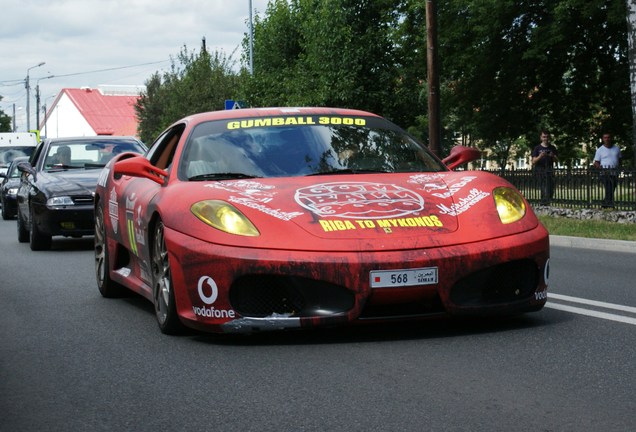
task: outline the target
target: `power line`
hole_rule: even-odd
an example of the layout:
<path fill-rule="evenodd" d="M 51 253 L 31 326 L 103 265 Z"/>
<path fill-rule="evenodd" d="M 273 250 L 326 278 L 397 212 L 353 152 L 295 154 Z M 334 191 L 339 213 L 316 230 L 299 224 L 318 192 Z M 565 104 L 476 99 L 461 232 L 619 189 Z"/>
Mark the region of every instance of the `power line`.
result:
<path fill-rule="evenodd" d="M 170 61 L 168 60 L 164 60 L 162 61 L 152 62 L 134 65 L 129 66 L 117 67 L 91 71 L 74 73 L 69 74 L 57 75 L 53 75 L 54 78 L 58 78 L 65 77 L 81 75 L 87 74 L 104 72 L 118 70 L 131 68 L 136 67 L 145 66 L 163 63 Z"/>
<path fill-rule="evenodd" d="M 164 63 L 171 60 L 164 60 L 162 61 L 158 61 L 126 66 L 109 68 L 97 70 L 81 72 L 66 74 L 56 75 L 50 76 L 53 78 L 59 78 L 73 76 L 84 75 L 88 74 L 105 72 L 117 70 L 127 69 L 144 66 L 159 64 Z M 13 80 L 0 81 L 0 86 L 11 86 L 20 85 L 24 83 L 25 79 Z"/>

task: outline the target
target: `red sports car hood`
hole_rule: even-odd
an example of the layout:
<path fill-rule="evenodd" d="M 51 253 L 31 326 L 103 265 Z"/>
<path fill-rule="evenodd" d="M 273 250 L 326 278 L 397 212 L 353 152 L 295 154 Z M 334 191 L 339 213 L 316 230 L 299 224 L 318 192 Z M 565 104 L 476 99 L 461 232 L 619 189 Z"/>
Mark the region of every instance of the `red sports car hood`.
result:
<path fill-rule="evenodd" d="M 219 182 L 183 183 L 172 189 L 182 198 L 187 194 L 190 205 L 197 201 L 211 199 L 227 201 L 248 217 L 260 232 L 259 237 L 245 237 L 221 233 L 207 225 L 203 231 L 198 220 L 193 225 L 176 222 L 176 229 L 209 241 L 240 246 L 311 250 L 391 250 L 430 247 L 476 241 L 523 231 L 536 227 L 537 221 L 528 206 L 528 215 L 520 221 L 505 226 L 499 219 L 492 195 L 493 188 L 510 185 L 498 177 L 483 172 L 443 172 L 360 175 L 320 176 L 223 181 Z"/>

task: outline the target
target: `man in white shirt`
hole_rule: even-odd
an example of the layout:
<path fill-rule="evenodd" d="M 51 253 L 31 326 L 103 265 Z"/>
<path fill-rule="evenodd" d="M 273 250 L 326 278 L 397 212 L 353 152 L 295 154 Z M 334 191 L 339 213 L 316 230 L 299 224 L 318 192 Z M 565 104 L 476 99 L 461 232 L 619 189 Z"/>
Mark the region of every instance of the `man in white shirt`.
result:
<path fill-rule="evenodd" d="M 612 135 L 605 132 L 602 136 L 603 145 L 599 147 L 596 151 L 594 159 L 594 167 L 598 169 L 603 169 L 601 176 L 605 189 L 605 197 L 602 204 L 602 208 L 614 208 L 614 193 L 618 180 L 618 174 L 617 169 L 619 168 L 622 155 L 619 147 L 614 145 L 612 141 Z"/>

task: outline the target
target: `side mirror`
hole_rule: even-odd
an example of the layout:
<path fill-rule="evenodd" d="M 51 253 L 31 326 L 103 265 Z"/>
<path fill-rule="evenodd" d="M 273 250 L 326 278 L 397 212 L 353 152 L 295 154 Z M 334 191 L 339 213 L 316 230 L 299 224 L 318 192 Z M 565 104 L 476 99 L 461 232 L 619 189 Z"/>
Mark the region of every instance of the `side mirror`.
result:
<path fill-rule="evenodd" d="M 36 173 L 34 168 L 33 168 L 29 162 L 22 162 L 18 163 L 17 168 L 20 172 L 26 173 L 35 176 Z"/>
<path fill-rule="evenodd" d="M 476 148 L 457 145 L 452 148 L 450 154 L 445 158 L 441 161 L 448 166 L 448 168 L 452 170 L 461 165 L 471 162 L 480 158 L 482 153 Z"/>
<path fill-rule="evenodd" d="M 165 180 L 168 175 L 167 171 L 162 170 L 155 167 L 144 157 L 137 155 L 128 154 L 121 157 L 114 163 L 114 175 L 126 175 L 134 177 L 145 178 L 149 179 L 161 185 L 165 184 Z M 131 155 L 131 157 L 125 157 Z"/>

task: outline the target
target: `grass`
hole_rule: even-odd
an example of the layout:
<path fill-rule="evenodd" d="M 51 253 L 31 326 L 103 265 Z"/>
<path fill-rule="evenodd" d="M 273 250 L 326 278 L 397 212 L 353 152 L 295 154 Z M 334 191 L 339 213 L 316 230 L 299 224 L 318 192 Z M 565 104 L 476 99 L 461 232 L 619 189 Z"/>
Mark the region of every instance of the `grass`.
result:
<path fill-rule="evenodd" d="M 620 223 L 598 220 L 582 220 L 560 217 L 540 215 L 538 217 L 551 235 L 557 235 L 579 237 L 621 240 L 636 241 L 636 224 L 630 223 Z"/>

